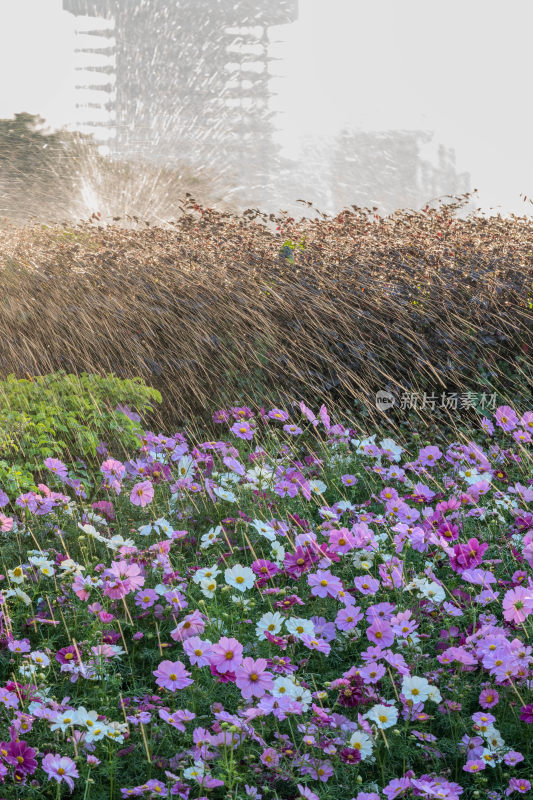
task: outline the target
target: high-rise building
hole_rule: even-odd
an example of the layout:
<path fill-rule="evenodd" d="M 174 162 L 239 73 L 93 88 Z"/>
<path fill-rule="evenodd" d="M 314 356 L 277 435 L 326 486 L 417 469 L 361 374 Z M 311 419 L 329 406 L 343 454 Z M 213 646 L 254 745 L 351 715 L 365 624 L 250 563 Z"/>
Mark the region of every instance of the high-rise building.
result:
<path fill-rule="evenodd" d="M 95 48 L 84 48 L 85 53 L 112 57 L 113 63 L 90 65 L 90 72 L 112 73 L 114 79 L 101 84 L 90 83 L 84 87 L 97 89 L 111 96 L 100 103 L 91 103 L 91 109 L 100 106 L 111 112 L 110 122 L 88 124 L 111 125 L 112 135 L 109 143 L 111 154 L 121 158 L 148 160 L 168 167 L 181 162 L 208 167 L 251 198 L 260 188 L 262 197 L 276 169 L 278 150 L 272 139 L 273 123 L 269 107 L 271 64 L 273 60 L 269 54 L 269 27 L 293 22 L 297 16 L 297 0 L 148 0 L 63 0 L 63 8 L 77 16 L 88 16 L 112 21 L 112 27 L 83 31 L 97 38 Z"/>

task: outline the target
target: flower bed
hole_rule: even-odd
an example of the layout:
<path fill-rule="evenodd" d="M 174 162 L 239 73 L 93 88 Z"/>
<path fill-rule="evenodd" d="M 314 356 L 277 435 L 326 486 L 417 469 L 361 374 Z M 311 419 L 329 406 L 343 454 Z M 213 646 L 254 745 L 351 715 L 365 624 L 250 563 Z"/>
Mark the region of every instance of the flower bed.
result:
<path fill-rule="evenodd" d="M 503 407 L 462 440 L 442 449 L 430 443 L 408 452 L 380 434 L 361 440 L 347 427 L 332 423 L 324 406 L 317 416 L 302 403 L 292 411 L 236 408 L 215 412 L 222 440 L 202 442 L 184 435 L 144 434 L 135 457 L 125 463 L 104 452 L 100 471 L 79 477 L 59 459 L 47 458 L 50 481 L 18 497 L 0 491 L 2 549 L 0 682 L 2 797 L 43 798 L 71 792 L 78 798 L 152 797 L 277 798 L 388 800 L 403 796 L 500 798 L 530 792 L 532 745 L 533 526 L 530 446 L 533 414 Z"/>

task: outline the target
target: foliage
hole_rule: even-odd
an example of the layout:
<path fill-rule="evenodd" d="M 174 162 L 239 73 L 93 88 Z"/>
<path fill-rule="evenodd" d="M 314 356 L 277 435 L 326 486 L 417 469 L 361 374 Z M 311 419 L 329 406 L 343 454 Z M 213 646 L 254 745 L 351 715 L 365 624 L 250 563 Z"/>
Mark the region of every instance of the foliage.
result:
<path fill-rule="evenodd" d="M 144 417 L 153 409 L 153 403 L 162 401 L 159 392 L 145 385 L 141 379 L 120 379 L 112 374 L 103 377 L 83 373 L 78 376 L 61 372 L 28 379 L 17 379 L 12 374 L 0 384 L 0 483 L 11 494 L 36 488 L 31 472 L 39 468 L 44 459 L 51 456 L 94 462 L 101 439 L 121 453 L 135 446 L 138 440 L 137 434 L 141 429 L 138 422 L 119 410 L 120 406 L 131 407 Z"/>
<path fill-rule="evenodd" d="M 2 794 L 9 798 L 52 798 L 67 795 L 93 800 L 133 796 L 260 800 L 392 800 L 397 797 L 498 800 L 530 791 L 532 748 L 533 524 L 530 450 L 533 414 L 503 407 L 443 447 L 413 439 L 404 447 L 377 433 L 361 439 L 352 428 L 332 421 L 324 405 L 316 415 L 303 403 L 292 410 L 237 407 L 216 411 L 217 441 L 203 441 L 202 435 L 144 433 L 133 458 L 121 462 L 106 451 L 87 477 L 99 487 L 98 502 L 88 503 L 89 481 L 75 482 L 77 467 L 48 459 L 46 483 L 8 504 L 0 493 L 4 583 L 1 590 L 0 719 Z"/>
<path fill-rule="evenodd" d="M 69 372 L 112 372 L 125 378 L 140 374 L 165 397 L 163 426 L 177 426 L 207 415 L 211 403 L 283 401 L 304 395 L 315 400 L 326 396 L 331 407 L 365 416 L 364 423 L 383 420 L 374 403 L 377 390 L 389 390 L 399 401 L 404 392 L 497 392 L 499 402 L 526 403 L 532 392 L 533 319 L 530 302 L 533 261 L 531 218 L 460 216 L 463 199 L 418 212 L 404 211 L 382 218 L 362 209 L 345 210 L 336 217 L 296 221 L 285 214 L 268 216 L 252 210 L 239 216 L 198 206 L 190 197 L 180 218 L 166 227 L 145 226 L 136 230 L 86 223 L 75 228 L 33 227 L 0 236 L 0 334 L 4 343 L 0 356 L 0 374 L 41 374 L 63 368 Z M 394 408 L 387 417 L 392 425 L 400 422 Z M 441 431 L 450 420 L 442 413 L 439 424 Z"/>

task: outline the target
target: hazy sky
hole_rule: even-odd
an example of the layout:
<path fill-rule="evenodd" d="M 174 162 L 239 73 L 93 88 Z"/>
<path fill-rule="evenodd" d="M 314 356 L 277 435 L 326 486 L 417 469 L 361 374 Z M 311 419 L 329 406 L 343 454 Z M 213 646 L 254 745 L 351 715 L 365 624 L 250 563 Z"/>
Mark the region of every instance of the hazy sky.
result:
<path fill-rule="evenodd" d="M 284 77 L 276 81 L 279 136 L 288 155 L 297 155 L 301 135 L 332 135 L 344 125 L 371 130 L 395 128 L 435 130 L 437 140 L 456 149 L 458 170 L 471 172 L 471 186 L 479 188 L 482 205 L 522 213 L 532 208 L 521 201 L 519 194 L 533 195 L 533 150 L 531 146 L 533 126 L 531 36 L 533 28 L 533 0 L 300 0 L 299 20 L 274 32 L 285 41 L 273 53 L 284 58 L 273 66 Z M 74 84 L 84 82 L 74 67 L 84 62 L 74 53 L 76 28 L 81 22 L 62 10 L 61 0 L 0 0 L 0 118 L 22 110 L 42 114 L 54 127 L 79 120 Z"/>

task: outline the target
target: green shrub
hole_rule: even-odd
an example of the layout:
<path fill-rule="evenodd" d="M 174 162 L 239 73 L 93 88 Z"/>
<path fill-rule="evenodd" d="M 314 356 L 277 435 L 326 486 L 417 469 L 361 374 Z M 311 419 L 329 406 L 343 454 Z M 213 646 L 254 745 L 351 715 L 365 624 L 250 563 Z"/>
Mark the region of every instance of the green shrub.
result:
<path fill-rule="evenodd" d="M 80 459 L 90 463 L 98 456 L 96 450 L 101 439 L 124 454 L 138 445 L 138 433 L 142 432 L 139 423 L 131 419 L 116 407 L 128 406 L 137 411 L 141 418 L 153 410 L 153 402 L 161 402 L 160 392 L 147 386 L 140 378 L 124 380 L 110 374 L 104 377 L 83 373 L 79 376 L 59 372 L 27 380 L 10 375 L 0 383 L 0 485 L 9 493 L 28 491 L 36 486 L 31 473 L 42 468 L 43 459 L 52 456 L 62 458 Z"/>

